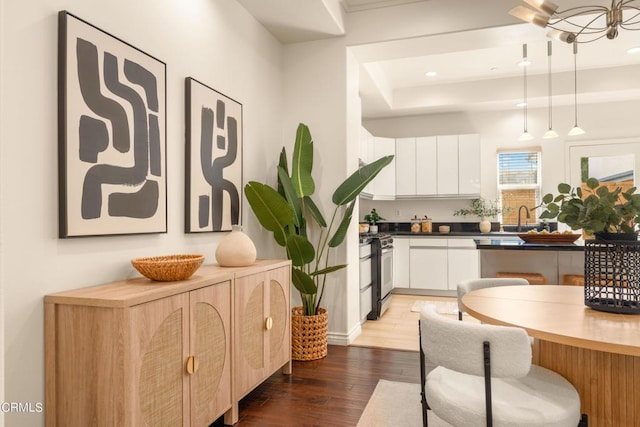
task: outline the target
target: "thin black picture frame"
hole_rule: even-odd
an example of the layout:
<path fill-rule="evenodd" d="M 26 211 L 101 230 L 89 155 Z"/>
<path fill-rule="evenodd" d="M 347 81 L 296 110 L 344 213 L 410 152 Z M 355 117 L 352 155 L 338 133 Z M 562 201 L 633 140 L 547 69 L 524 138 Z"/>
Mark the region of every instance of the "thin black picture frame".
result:
<path fill-rule="evenodd" d="M 167 233 L 166 63 L 76 16 L 66 11 L 59 11 L 58 16 L 58 127 L 59 238 L 160 233 Z"/>
<path fill-rule="evenodd" d="M 232 230 L 233 225 L 241 225 L 243 204 L 242 190 L 243 176 L 243 108 L 241 103 L 191 77 L 186 77 L 185 82 L 185 125 L 186 129 L 185 172 L 185 233 L 222 232 Z"/>

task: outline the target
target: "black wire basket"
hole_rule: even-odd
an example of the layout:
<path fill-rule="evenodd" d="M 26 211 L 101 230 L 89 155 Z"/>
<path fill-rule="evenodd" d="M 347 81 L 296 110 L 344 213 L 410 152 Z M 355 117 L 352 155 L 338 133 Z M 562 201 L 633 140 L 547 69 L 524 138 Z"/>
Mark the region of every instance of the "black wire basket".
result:
<path fill-rule="evenodd" d="M 630 314 L 640 314 L 640 241 L 605 241 L 597 240 L 585 240 L 585 269 L 584 296 L 586 305 L 596 310 L 615 313 Z"/>

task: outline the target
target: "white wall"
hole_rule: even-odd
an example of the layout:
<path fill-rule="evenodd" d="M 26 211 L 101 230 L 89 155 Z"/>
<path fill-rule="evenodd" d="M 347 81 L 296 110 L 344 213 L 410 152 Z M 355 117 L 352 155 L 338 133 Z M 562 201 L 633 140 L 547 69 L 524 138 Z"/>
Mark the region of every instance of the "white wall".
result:
<path fill-rule="evenodd" d="M 244 180 L 264 180 L 273 173 L 274 157 L 282 142 L 283 73 L 281 45 L 234 0 L 148 0 L 103 2 L 79 0 L 2 1 L 0 19 L 0 94 L 0 207 L 0 293 L 3 297 L 4 345 L 4 401 L 39 402 L 44 401 L 43 336 L 43 296 L 58 291 L 113 281 L 136 274 L 129 262 L 134 257 L 173 253 L 196 252 L 206 254 L 208 263 L 213 263 L 216 245 L 225 234 L 184 235 L 184 78 L 191 76 L 243 103 L 244 127 Z M 65 239 L 57 239 L 58 208 L 57 171 L 57 11 L 65 9 L 167 63 L 167 132 L 168 234 Z M 273 250 L 244 202 L 244 228 L 256 242 L 260 257 L 270 257 Z M 6 425 L 38 426 L 43 424 L 43 414 L 7 414 Z"/>
<path fill-rule="evenodd" d="M 553 112 L 554 129 L 559 133 L 559 139 L 543 140 L 542 136 L 547 129 L 548 111 L 544 109 L 529 110 L 528 129 L 536 138 L 532 141 L 522 142 L 516 141 L 523 129 L 523 119 L 520 111 L 476 112 L 465 114 L 449 114 L 425 115 L 366 120 L 362 123 L 374 136 L 389 137 L 402 137 L 478 133 L 481 137 L 481 167 L 482 183 L 481 194 L 484 198 L 493 199 L 497 198 L 497 180 L 496 149 L 538 146 L 542 148 L 542 193 L 557 192 L 557 183 L 570 181 L 566 166 L 567 146 L 578 142 L 603 141 L 614 141 L 620 139 L 640 137 L 640 121 L 635 117 L 640 106 L 640 101 L 581 105 L 579 111 L 579 124 L 587 133 L 581 136 L 571 137 L 566 136 L 574 123 L 574 112 L 572 106 L 554 107 Z M 452 212 L 470 203 L 465 200 L 436 200 L 404 201 L 362 201 L 360 219 L 373 207 L 377 208 L 388 221 L 407 221 L 414 215 L 420 216 L 427 214 L 436 221 L 476 221 L 473 217 L 455 217 Z M 400 216 L 396 216 L 396 210 L 400 210 Z"/>

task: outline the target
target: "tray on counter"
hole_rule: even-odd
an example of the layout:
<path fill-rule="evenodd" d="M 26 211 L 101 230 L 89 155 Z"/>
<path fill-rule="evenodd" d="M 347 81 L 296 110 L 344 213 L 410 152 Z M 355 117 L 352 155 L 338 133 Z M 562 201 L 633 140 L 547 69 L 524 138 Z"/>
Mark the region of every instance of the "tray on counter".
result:
<path fill-rule="evenodd" d="M 571 243 L 575 242 L 579 237 L 580 239 L 581 234 L 550 234 L 552 233 L 545 234 L 523 233 L 519 233 L 518 237 L 525 241 L 527 243 Z"/>

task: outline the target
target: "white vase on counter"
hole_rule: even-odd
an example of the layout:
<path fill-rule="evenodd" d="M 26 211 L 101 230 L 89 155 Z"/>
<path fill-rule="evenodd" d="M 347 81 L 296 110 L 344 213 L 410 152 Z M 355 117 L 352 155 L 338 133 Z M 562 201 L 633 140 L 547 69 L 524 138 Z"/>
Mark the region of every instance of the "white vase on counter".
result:
<path fill-rule="evenodd" d="M 487 233 L 491 231 L 491 224 L 490 220 L 485 217 L 482 217 L 480 222 L 479 224 L 479 228 L 481 233 Z"/>
<path fill-rule="evenodd" d="M 370 225 L 369 229 L 369 233 L 373 234 L 377 234 L 378 232 L 378 225 Z"/>

